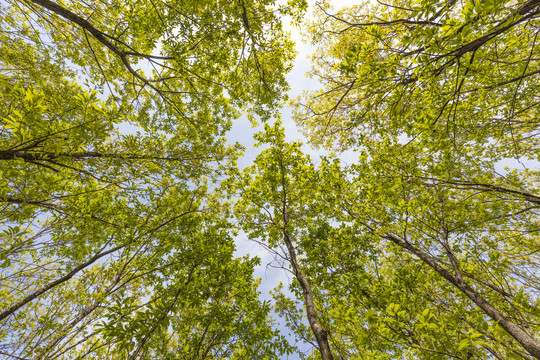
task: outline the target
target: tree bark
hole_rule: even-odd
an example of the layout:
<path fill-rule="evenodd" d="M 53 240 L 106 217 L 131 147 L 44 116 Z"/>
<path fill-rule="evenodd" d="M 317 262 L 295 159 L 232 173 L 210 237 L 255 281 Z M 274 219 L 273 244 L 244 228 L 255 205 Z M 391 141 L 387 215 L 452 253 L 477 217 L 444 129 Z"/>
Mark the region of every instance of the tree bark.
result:
<path fill-rule="evenodd" d="M 432 268 L 448 281 L 456 287 L 479 307 L 487 315 L 504 329 L 534 357 L 540 360 L 540 343 L 516 324 L 506 317 L 496 308 L 492 305 L 476 291 L 472 288 L 464 281 L 458 278 L 439 265 L 434 258 L 418 249 L 410 243 L 390 233 L 381 236 L 415 255 Z"/>
<path fill-rule="evenodd" d="M 45 161 L 66 158 L 76 160 L 84 160 L 102 158 L 111 159 L 134 160 L 154 160 L 177 161 L 209 160 L 212 160 L 213 158 L 202 156 L 183 157 L 173 156 L 161 156 L 145 155 L 114 153 L 104 153 L 93 151 L 66 153 L 36 152 L 29 152 L 17 150 L 0 150 L 0 161 L 15 160 L 20 158 L 26 161 Z"/>
<path fill-rule="evenodd" d="M 1 313 L 0 314 L 0 322 L 6 318 L 21 308 L 41 295 L 47 292 L 53 288 L 71 279 L 75 275 L 82 270 L 89 266 L 95 262 L 99 259 L 120 249 L 126 245 L 121 245 L 103 252 L 99 252 L 90 259 L 82 264 L 76 267 L 71 271 L 67 274 L 60 278 L 50 283 L 38 290 L 27 296 Z"/>
<path fill-rule="evenodd" d="M 292 268 L 295 275 L 302 288 L 308 321 L 318 344 L 320 353 L 323 360 L 333 360 L 333 356 L 329 345 L 327 333 L 319 322 L 316 312 L 313 295 L 309 282 L 301 270 L 297 260 L 295 249 L 291 241 L 287 230 L 283 229 L 284 241 L 288 251 Z"/>

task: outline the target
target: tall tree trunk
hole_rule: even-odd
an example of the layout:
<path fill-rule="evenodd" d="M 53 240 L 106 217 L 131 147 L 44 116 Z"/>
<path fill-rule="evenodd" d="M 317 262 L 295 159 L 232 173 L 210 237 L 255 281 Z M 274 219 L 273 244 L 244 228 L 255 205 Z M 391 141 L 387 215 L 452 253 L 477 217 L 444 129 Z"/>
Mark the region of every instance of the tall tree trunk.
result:
<path fill-rule="evenodd" d="M 303 290 L 304 300 L 306 308 L 306 313 L 308 321 L 318 344 L 320 353 L 323 360 L 333 360 L 333 356 L 329 345 L 327 333 L 326 332 L 319 322 L 316 312 L 313 295 L 309 282 L 301 270 L 297 260 L 295 249 L 291 241 L 287 230 L 283 229 L 284 241 L 288 251 L 291 264 L 294 273 Z"/>
<path fill-rule="evenodd" d="M 80 265 L 76 267 L 67 274 L 56 280 L 35 291 L 31 294 L 27 296 L 0 313 L 0 322 L 6 318 L 11 315 L 19 309 L 48 291 L 57 286 L 64 283 L 69 280 L 79 272 L 84 269 L 91 265 L 95 262 L 101 258 L 110 254 L 117 251 L 126 245 L 121 245 L 103 252 L 101 250 L 88 260 Z"/>
<path fill-rule="evenodd" d="M 470 299 L 493 320 L 499 324 L 504 329 L 518 342 L 534 357 L 540 360 L 540 343 L 520 327 L 502 314 L 499 310 L 492 305 L 476 291 L 465 282 L 454 275 L 439 265 L 434 258 L 418 249 L 410 243 L 393 234 L 388 233 L 382 237 L 414 254 L 456 287 Z"/>

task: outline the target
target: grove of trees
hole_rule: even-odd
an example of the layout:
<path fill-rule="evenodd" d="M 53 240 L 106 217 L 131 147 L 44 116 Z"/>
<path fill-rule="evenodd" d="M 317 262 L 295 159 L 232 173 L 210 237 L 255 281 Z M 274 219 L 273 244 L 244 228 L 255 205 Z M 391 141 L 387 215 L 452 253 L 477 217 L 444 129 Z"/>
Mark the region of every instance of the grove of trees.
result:
<path fill-rule="evenodd" d="M 340 10 L 329 0 L 276 2 L 272 0 L 87 0 L 5 0 L 0 3 L 0 359 L 392 359 L 540 359 L 540 0 L 362 0 Z M 321 85 L 291 101 L 294 120 L 312 147 L 327 150 L 329 155 L 313 159 L 300 141 L 287 142 L 281 112 L 288 104 L 286 74 L 294 65 L 295 45 L 282 24 L 292 20 L 313 46 L 311 74 Z M 275 289 L 269 302 L 253 272 L 262 263 L 256 256 L 237 256 L 238 235 L 260 243 L 293 280 Z M 234 121 L 248 121 L 259 130 L 254 139 L 261 150 L 251 165 L 241 168 L 237 163 L 245 149 L 226 140 Z M 354 161 L 345 164 L 340 155 L 345 150 L 354 150 Z"/>

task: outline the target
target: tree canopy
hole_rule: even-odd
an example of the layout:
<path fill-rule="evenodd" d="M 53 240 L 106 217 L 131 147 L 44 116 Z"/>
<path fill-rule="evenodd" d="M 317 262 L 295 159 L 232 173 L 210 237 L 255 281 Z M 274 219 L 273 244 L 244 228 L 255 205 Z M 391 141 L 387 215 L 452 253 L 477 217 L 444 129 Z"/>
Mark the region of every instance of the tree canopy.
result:
<path fill-rule="evenodd" d="M 0 358 L 13 359 L 453 359 L 540 359 L 540 184 L 538 138 L 540 1 L 476 0 L 453 1 L 413 0 L 368 1 L 337 10 L 325 1 L 313 3 L 313 16 L 303 19 L 308 3 L 298 0 L 279 5 L 271 0 L 209 1 L 90 1 L 10 0 L 0 3 L 0 182 Z M 299 140 L 287 142 L 280 114 L 287 98 L 286 73 L 292 68 L 295 48 L 282 23 L 292 17 L 315 47 L 311 73 L 322 85 L 293 101 L 294 119 L 311 145 L 331 151 L 327 156 L 313 158 Z M 273 301 L 265 300 L 253 271 L 261 264 L 259 257 L 237 255 L 238 239 L 243 236 L 262 245 L 292 280 L 272 291 Z M 226 140 L 233 121 L 262 122 L 254 139 L 260 151 L 252 164 L 242 169 L 236 164 L 244 149 Z M 339 152 L 353 149 L 354 161 L 345 164 Z"/>
<path fill-rule="evenodd" d="M 0 141 L 2 221 L 0 347 L 1 357 L 44 359 L 67 358 L 275 358 L 291 349 L 271 325 L 269 304 L 259 300 L 257 283 L 252 274 L 257 258 L 235 258 L 231 226 L 211 191 L 221 173 L 235 162 L 239 148 L 227 145 L 223 135 L 232 121 L 246 111 L 265 119 L 275 112 L 287 86 L 283 74 L 291 65 L 293 45 L 283 34 L 278 13 L 294 11 L 296 4 L 287 9 L 274 9 L 270 1 L 210 2 L 56 2 L 42 0 L 2 2 L 0 25 L 2 135 Z"/>
<path fill-rule="evenodd" d="M 296 119 L 314 144 L 338 149 L 353 148 L 360 155 L 357 162 L 340 170 L 340 180 L 335 183 L 340 195 L 329 203 L 342 206 L 331 223 L 354 225 L 354 236 L 369 237 L 369 244 L 376 249 L 374 268 L 365 269 L 370 262 L 357 264 L 368 277 L 355 300 L 359 301 L 357 327 L 366 329 L 366 335 L 355 342 L 345 335 L 343 344 L 355 343 L 352 349 L 380 352 L 382 344 L 388 345 L 387 356 L 400 352 L 411 358 L 539 358 L 540 343 L 538 337 L 538 239 L 537 235 L 538 151 L 537 143 L 538 79 L 538 2 L 485 1 L 396 1 L 386 2 L 376 1 L 335 11 L 325 2 L 317 4 L 319 14 L 309 26 L 308 34 L 318 49 L 313 56 L 313 75 L 322 81 L 323 88 L 308 94 L 297 102 Z M 354 271 L 345 267 L 339 279 Z M 382 299 L 375 295 L 380 281 Z M 344 296 L 342 303 L 348 306 L 350 297 Z M 362 283 L 355 279 L 348 287 Z M 337 346 L 348 351 L 348 345 Z"/>

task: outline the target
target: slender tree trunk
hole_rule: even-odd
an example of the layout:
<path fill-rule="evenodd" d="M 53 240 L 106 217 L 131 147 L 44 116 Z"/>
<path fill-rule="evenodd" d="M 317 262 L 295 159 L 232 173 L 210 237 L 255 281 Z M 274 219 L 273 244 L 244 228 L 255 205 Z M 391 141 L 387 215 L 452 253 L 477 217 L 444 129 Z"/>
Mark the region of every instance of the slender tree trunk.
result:
<path fill-rule="evenodd" d="M 76 274 L 82 270 L 89 266 L 95 262 L 99 259 L 116 251 L 117 251 L 126 245 L 120 245 L 104 252 L 99 252 L 90 259 L 82 264 L 76 267 L 71 271 L 67 274 L 60 278 L 50 283 L 38 290 L 29 295 L 24 298 L 1 313 L 0 314 L 0 322 L 27 304 L 53 288 L 69 280 Z"/>
<path fill-rule="evenodd" d="M 287 206 L 288 202 L 287 183 L 285 177 L 285 166 L 283 165 L 282 154 L 280 154 L 279 161 L 281 176 L 282 196 L 281 200 L 283 205 L 282 209 L 283 225 L 281 229 L 283 234 L 283 239 L 288 251 L 290 261 L 294 274 L 301 286 L 303 292 L 307 318 L 318 345 L 322 360 L 333 360 L 333 356 L 329 345 L 327 333 L 318 320 L 311 287 L 307 279 L 303 273 L 300 267 L 297 259 L 295 247 L 293 245 L 287 230 L 287 225 L 289 221 L 289 215 Z"/>
<path fill-rule="evenodd" d="M 288 251 L 291 264 L 294 273 L 303 290 L 304 300 L 308 321 L 317 341 L 321 355 L 323 360 L 333 360 L 333 356 L 330 348 L 326 331 L 324 329 L 319 322 L 316 312 L 313 295 L 309 282 L 301 270 L 297 260 L 295 249 L 290 239 L 288 232 L 284 229 L 283 231 L 284 241 Z"/>
<path fill-rule="evenodd" d="M 516 324 L 507 318 L 496 308 L 492 305 L 476 291 L 461 279 L 458 278 L 442 267 L 429 255 L 416 248 L 410 243 L 393 234 L 388 233 L 382 237 L 411 252 L 436 271 L 443 277 L 456 287 L 470 299 L 493 320 L 499 324 L 504 329 L 532 355 L 535 359 L 540 359 L 540 343 Z"/>

